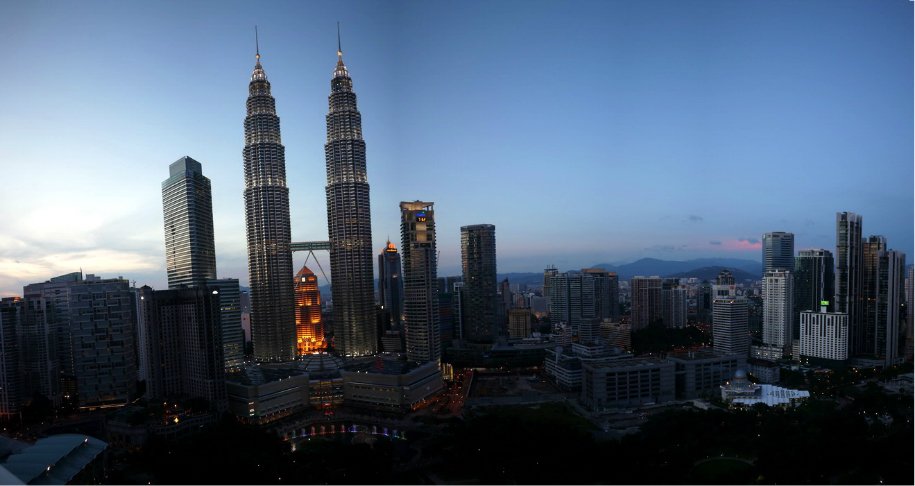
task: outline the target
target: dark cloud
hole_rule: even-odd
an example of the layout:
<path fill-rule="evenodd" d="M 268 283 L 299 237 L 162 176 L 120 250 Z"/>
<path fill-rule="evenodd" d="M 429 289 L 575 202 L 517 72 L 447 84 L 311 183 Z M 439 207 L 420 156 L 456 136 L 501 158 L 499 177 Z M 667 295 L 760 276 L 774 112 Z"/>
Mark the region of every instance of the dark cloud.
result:
<path fill-rule="evenodd" d="M 704 220 L 705 219 L 700 216 L 696 215 L 690 215 L 688 218 L 689 221 L 695 223 L 699 222 Z"/>
<path fill-rule="evenodd" d="M 720 241 L 710 241 L 709 244 L 714 245 L 722 245 L 722 242 Z"/>
<path fill-rule="evenodd" d="M 756 238 L 747 238 L 741 237 L 737 240 L 742 242 L 744 241 L 748 242 L 752 244 L 756 244 L 760 243 L 760 240 Z"/>

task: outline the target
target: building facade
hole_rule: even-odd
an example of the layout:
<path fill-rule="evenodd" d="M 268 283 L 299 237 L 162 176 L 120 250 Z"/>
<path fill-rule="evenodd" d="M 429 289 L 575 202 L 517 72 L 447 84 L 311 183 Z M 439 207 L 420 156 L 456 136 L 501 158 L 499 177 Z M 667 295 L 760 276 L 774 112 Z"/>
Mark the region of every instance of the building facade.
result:
<path fill-rule="evenodd" d="M 401 257 L 395 245 L 389 241 L 378 256 L 378 272 L 379 276 L 378 287 L 379 301 L 388 321 L 384 323 L 386 331 L 402 332 L 403 310 L 403 285 Z"/>
<path fill-rule="evenodd" d="M 637 276 L 630 279 L 631 318 L 632 330 L 637 331 L 648 327 L 651 323 L 663 318 L 662 293 L 662 278 L 655 276 L 649 277 Z"/>
<path fill-rule="evenodd" d="M 241 315 L 242 308 L 240 287 L 238 279 L 215 279 L 205 281 L 211 293 L 218 295 L 220 311 L 220 319 L 222 331 L 223 353 L 225 364 L 225 372 L 237 372 L 244 364 L 244 357 L 245 339 Z"/>
<path fill-rule="evenodd" d="M 211 187 L 210 180 L 202 174 L 202 167 L 199 162 L 185 155 L 169 166 L 169 178 L 162 182 L 162 195 L 165 233 L 166 265 L 169 288 L 173 289 L 182 286 L 205 286 L 206 280 L 217 278 L 216 271 L 215 248 Z"/>
<path fill-rule="evenodd" d="M 220 313 L 219 291 L 201 287 L 155 291 L 147 285 L 139 289 L 139 319 L 146 334 L 145 349 L 147 368 L 147 396 L 151 399 L 161 399 L 182 396 L 198 397 L 209 401 L 213 410 L 225 410 L 225 364 Z"/>
<path fill-rule="evenodd" d="M 329 111 L 326 117 L 327 137 L 325 152 L 327 175 L 326 197 L 327 203 L 328 233 L 331 245 L 330 256 L 334 330 L 337 350 L 346 356 L 372 355 L 378 351 L 378 333 L 376 325 L 372 260 L 372 241 L 369 185 L 367 180 L 365 143 L 362 136 L 361 118 L 352 80 L 342 59 L 342 49 L 338 49 L 338 59 L 331 83 L 331 93 L 328 98 Z"/>
<path fill-rule="evenodd" d="M 531 336 L 531 309 L 522 307 L 513 307 L 508 310 L 508 318 L 509 324 L 508 328 L 509 332 L 509 338 L 514 339 L 523 339 Z"/>
<path fill-rule="evenodd" d="M 844 212 L 836 214 L 836 238 L 835 301 L 833 309 L 837 312 L 847 314 L 849 323 L 849 340 L 850 353 L 863 352 L 865 347 L 862 322 L 863 304 L 863 285 L 862 216 L 854 213 Z"/>
<path fill-rule="evenodd" d="M 800 334 L 798 354 L 803 358 L 813 358 L 832 361 L 845 362 L 848 358 L 849 323 L 847 314 L 827 312 L 826 306 L 822 306 L 820 312 L 806 311 L 800 313 Z"/>
<path fill-rule="evenodd" d="M 435 223 L 433 202 L 414 201 L 400 203 L 404 294 L 404 322 L 407 359 L 421 363 L 440 360 L 441 354 L 439 315 L 437 300 L 437 261 Z"/>
<path fill-rule="evenodd" d="M 281 142 L 280 120 L 276 113 L 275 100 L 271 94 L 271 86 L 261 65 L 258 51 L 255 67 L 250 81 L 245 122 L 245 146 L 243 151 L 245 182 L 244 193 L 251 309 L 250 316 L 251 335 L 255 360 L 263 362 L 292 360 L 296 355 L 293 287 L 289 281 L 293 274 L 289 204 L 289 191 L 286 184 L 285 149 Z"/>
<path fill-rule="evenodd" d="M 297 354 L 301 355 L 323 351 L 326 347 L 321 308 L 321 297 L 317 277 L 307 266 L 303 265 L 295 277 L 294 287 L 295 295 L 296 340 Z"/>
<path fill-rule="evenodd" d="M 775 270 L 765 273 L 762 281 L 763 301 L 763 314 L 762 339 L 765 344 L 783 348 L 791 345 L 793 336 L 792 327 L 794 312 L 794 276 L 792 272 L 785 270 Z"/>
<path fill-rule="evenodd" d="M 688 290 L 687 285 L 683 284 L 679 278 L 663 278 L 662 283 L 661 295 L 662 303 L 662 317 L 665 326 L 669 328 L 683 328 L 687 325 L 688 299 Z"/>
<path fill-rule="evenodd" d="M 634 358 L 627 359 L 582 363 L 582 387 L 581 398 L 583 402 L 593 409 L 599 410 L 607 406 L 636 406 L 651 403 L 660 403 L 675 400 L 675 366 L 673 362 L 654 358 Z"/>
<path fill-rule="evenodd" d="M 103 279 L 90 274 L 82 281 L 71 283 L 69 290 L 69 315 L 72 340 L 74 369 L 76 380 L 79 408 L 86 410 L 124 405 L 136 398 L 137 366 L 135 335 L 136 324 L 135 305 L 128 280 L 119 278 Z"/>
<path fill-rule="evenodd" d="M 794 271 L 794 234 L 783 232 L 772 232 L 763 234 L 762 239 L 762 276 L 768 272 L 778 270 L 783 270 Z"/>
<path fill-rule="evenodd" d="M 712 320 L 712 328 L 713 350 L 729 355 L 733 354 L 747 356 L 749 351 L 748 306 L 746 298 L 737 295 L 733 285 L 714 285 L 713 289 Z"/>
<path fill-rule="evenodd" d="M 22 380 L 19 366 L 18 339 L 16 331 L 19 323 L 21 305 L 19 297 L 7 297 L 0 300 L 0 418 L 18 417 L 22 409 Z"/>
<path fill-rule="evenodd" d="M 461 241 L 463 286 L 461 291 L 463 338 L 474 341 L 493 341 L 497 333 L 496 310 L 497 286 L 495 226 L 490 224 L 479 224 L 461 227 Z"/>

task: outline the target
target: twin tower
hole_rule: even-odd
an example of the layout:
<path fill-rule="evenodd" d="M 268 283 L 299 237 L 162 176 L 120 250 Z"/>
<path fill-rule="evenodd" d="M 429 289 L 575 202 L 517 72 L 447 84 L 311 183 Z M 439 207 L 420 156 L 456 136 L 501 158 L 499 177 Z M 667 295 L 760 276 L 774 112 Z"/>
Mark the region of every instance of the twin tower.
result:
<path fill-rule="evenodd" d="M 286 184 L 285 150 L 281 140 L 279 120 L 269 82 L 261 64 L 258 49 L 253 73 L 251 77 L 245 122 L 245 146 L 243 151 L 245 182 L 244 192 L 251 308 L 251 330 L 255 359 L 260 362 L 291 361 L 297 356 L 289 198 L 289 190 Z M 370 201 L 366 170 L 365 143 L 362 137 L 361 116 L 358 110 L 352 80 L 343 61 L 338 37 L 338 59 L 331 82 L 325 151 L 327 175 L 326 196 L 335 334 L 337 349 L 345 356 L 371 355 L 378 351 L 375 320 Z"/>

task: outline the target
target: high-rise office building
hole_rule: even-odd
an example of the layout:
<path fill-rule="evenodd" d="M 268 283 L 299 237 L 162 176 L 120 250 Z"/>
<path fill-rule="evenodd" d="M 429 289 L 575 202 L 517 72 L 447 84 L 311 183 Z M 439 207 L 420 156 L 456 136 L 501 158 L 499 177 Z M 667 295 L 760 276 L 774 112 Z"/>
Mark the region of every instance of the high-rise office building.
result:
<path fill-rule="evenodd" d="M 332 80 L 329 98 L 329 111 L 326 117 L 327 133 L 325 152 L 327 175 L 326 195 L 332 283 L 334 329 L 337 349 L 345 356 L 373 355 L 379 350 L 375 315 L 372 260 L 372 242 L 369 185 L 367 180 L 365 143 L 362 136 L 361 115 L 357 108 L 357 102 L 352 80 L 342 59 L 342 49 L 338 46 L 338 59 Z"/>
<path fill-rule="evenodd" d="M 233 372 L 238 371 L 244 366 L 244 355 L 245 339 L 242 324 L 241 312 L 242 308 L 241 295 L 238 279 L 214 279 L 205 281 L 207 286 L 211 292 L 216 291 L 219 298 L 220 317 L 222 332 L 222 345 L 226 372 Z"/>
<path fill-rule="evenodd" d="M 633 332 L 646 328 L 652 323 L 662 318 L 662 278 L 655 276 L 649 277 L 639 276 L 635 276 L 630 281 L 631 317 L 632 330 Z"/>
<path fill-rule="evenodd" d="M 853 354 L 864 350 L 864 336 L 862 322 L 863 303 L 862 220 L 862 216 L 854 213 L 843 212 L 836 214 L 836 257 L 834 310 L 839 313 L 844 313 L 848 315 L 849 327 L 849 352 Z"/>
<path fill-rule="evenodd" d="M 699 322 L 708 324 L 710 321 L 710 315 L 712 308 L 712 302 L 713 298 L 712 285 L 707 280 L 703 280 L 699 287 L 697 295 L 697 318 Z"/>
<path fill-rule="evenodd" d="M 244 172 L 245 176 L 244 200 L 245 204 L 251 312 L 251 333 L 255 359 L 262 362 L 287 361 L 296 357 L 296 346 L 293 287 L 289 278 L 293 276 L 289 200 L 289 191 L 286 184 L 285 149 L 281 141 L 280 120 L 276 113 L 275 100 L 271 94 L 271 86 L 262 67 L 258 50 L 255 67 L 250 81 L 245 122 Z"/>
<path fill-rule="evenodd" d="M 727 285 L 731 286 L 735 285 L 735 279 L 733 275 L 730 271 L 725 269 L 726 270 L 722 270 L 716 278 L 716 285 Z"/>
<path fill-rule="evenodd" d="M 463 334 L 464 339 L 475 341 L 491 342 L 495 339 L 497 331 L 496 314 L 497 284 L 495 226 L 490 224 L 478 224 L 461 227 L 461 242 L 463 285 L 461 293 L 462 304 Z"/>
<path fill-rule="evenodd" d="M 216 267 L 211 187 L 210 180 L 202 174 L 202 167 L 199 162 L 185 155 L 169 166 L 170 177 L 162 183 L 162 193 L 164 220 L 166 256 L 166 264 L 169 288 L 178 288 L 182 286 L 204 286 L 206 279 L 216 279 Z"/>
<path fill-rule="evenodd" d="M 782 270 L 794 271 L 794 234 L 783 232 L 772 232 L 763 234 L 762 239 L 762 276 L 768 272 L 781 269 Z"/>
<path fill-rule="evenodd" d="M 379 301 L 386 316 L 385 329 L 402 333 L 403 307 L 403 283 L 401 266 L 401 258 L 395 245 L 389 241 L 378 257 L 378 266 L 379 278 L 378 285 Z"/>
<path fill-rule="evenodd" d="M 794 312 L 794 276 L 792 272 L 785 270 L 773 270 L 764 274 L 762 282 L 763 302 L 763 314 L 762 337 L 764 344 L 784 348 L 791 345 L 793 336 L 792 328 Z"/>
<path fill-rule="evenodd" d="M 437 273 L 435 220 L 433 202 L 413 201 L 414 202 L 400 202 L 404 293 L 404 318 L 406 349 L 407 359 L 421 363 L 440 360 L 441 356 L 441 346 L 436 285 Z"/>
<path fill-rule="evenodd" d="M 137 363 L 135 339 L 136 319 L 133 297 L 128 280 L 119 278 L 103 279 L 90 274 L 84 280 L 71 283 L 69 289 L 69 316 L 73 351 L 73 363 L 77 386 L 78 404 L 81 409 L 90 409 L 124 405 L 136 398 Z"/>
<path fill-rule="evenodd" d="M 21 306 L 19 297 L 7 297 L 0 300 L 0 418 L 9 418 L 19 415 L 22 409 L 22 379 L 19 366 L 17 327 L 19 323 Z"/>
<path fill-rule="evenodd" d="M 828 307 L 832 307 L 834 295 L 834 260 L 831 252 L 824 249 L 811 249 L 807 250 L 800 250 L 795 260 L 795 307 L 798 312 L 809 311 L 817 311 L 821 306 L 822 301 L 829 302 Z"/>
<path fill-rule="evenodd" d="M 200 287 L 155 291 L 144 285 L 139 291 L 139 319 L 146 334 L 145 349 L 140 351 L 146 354 L 147 372 L 147 395 L 151 400 L 183 396 L 196 397 L 208 400 L 213 410 L 226 410 L 225 370 L 219 290 Z"/>
<path fill-rule="evenodd" d="M 733 284 L 722 285 L 713 285 L 713 317 L 712 328 L 713 350 L 728 354 L 738 354 L 742 356 L 748 355 L 749 349 L 748 318 L 748 304 L 746 298 L 737 295 Z"/>
<path fill-rule="evenodd" d="M 303 265 L 302 269 L 296 274 L 294 287 L 295 291 L 295 310 L 297 341 L 297 351 L 299 355 L 312 353 L 324 350 L 326 347 L 321 309 L 321 299 L 317 277 L 307 266 Z"/>

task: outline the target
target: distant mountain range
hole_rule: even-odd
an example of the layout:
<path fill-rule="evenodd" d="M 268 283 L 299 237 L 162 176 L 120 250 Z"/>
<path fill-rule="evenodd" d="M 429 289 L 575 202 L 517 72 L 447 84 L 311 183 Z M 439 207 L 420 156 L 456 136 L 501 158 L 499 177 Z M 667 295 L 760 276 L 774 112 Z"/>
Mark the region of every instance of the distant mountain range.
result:
<path fill-rule="evenodd" d="M 735 268 L 729 268 L 717 266 L 704 267 L 686 272 L 682 272 L 666 276 L 672 278 L 696 278 L 700 280 L 706 280 L 713 284 L 715 278 L 724 270 L 730 271 L 733 275 L 736 282 L 743 282 L 747 280 L 753 281 L 760 279 L 760 276 Z"/>
<path fill-rule="evenodd" d="M 734 275 L 737 282 L 742 282 L 746 280 L 759 280 L 761 276 L 761 263 L 756 261 L 730 258 L 707 258 L 682 261 L 669 261 L 650 258 L 644 258 L 631 263 L 620 265 L 605 263 L 595 264 L 589 268 L 602 268 L 608 271 L 615 271 L 621 280 L 629 280 L 635 276 L 656 276 L 676 278 L 695 278 L 712 282 L 722 270 L 727 269 Z M 496 276 L 499 283 L 507 277 L 512 284 L 543 285 L 543 271 L 538 272 L 525 272 L 501 273 Z M 330 299 L 330 285 L 323 285 L 319 287 L 323 299 Z M 579 271 L 579 269 L 559 269 L 560 272 L 573 271 Z M 377 278 L 374 283 L 377 289 Z"/>

